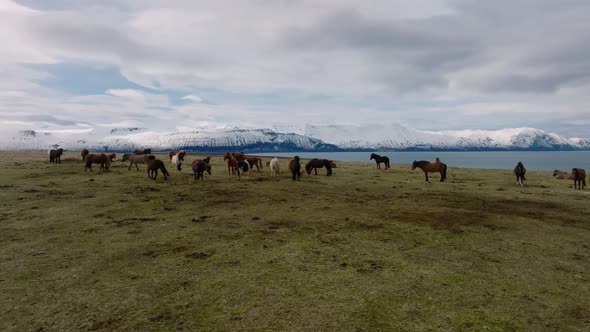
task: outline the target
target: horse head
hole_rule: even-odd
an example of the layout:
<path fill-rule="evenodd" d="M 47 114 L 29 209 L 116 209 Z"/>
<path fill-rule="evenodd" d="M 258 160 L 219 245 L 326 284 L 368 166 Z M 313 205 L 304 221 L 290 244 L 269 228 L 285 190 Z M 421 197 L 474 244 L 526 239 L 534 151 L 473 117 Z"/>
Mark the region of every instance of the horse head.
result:
<path fill-rule="evenodd" d="M 311 163 L 307 163 L 305 166 L 305 169 L 308 175 L 310 175 L 312 170 L 312 166 Z"/>
<path fill-rule="evenodd" d="M 553 175 L 554 177 L 560 174 L 560 171 L 556 169 L 555 169 L 553 173 Z"/>
<path fill-rule="evenodd" d="M 375 158 L 375 154 L 373 152 L 370 156 L 370 160 L 373 160 Z"/>
<path fill-rule="evenodd" d="M 410 169 L 415 170 L 416 167 L 418 167 L 418 164 L 416 160 L 414 160 L 412 166 L 412 168 Z"/>
<path fill-rule="evenodd" d="M 209 164 L 207 164 L 206 169 L 207 172 L 210 176 L 211 174 L 211 165 Z"/>

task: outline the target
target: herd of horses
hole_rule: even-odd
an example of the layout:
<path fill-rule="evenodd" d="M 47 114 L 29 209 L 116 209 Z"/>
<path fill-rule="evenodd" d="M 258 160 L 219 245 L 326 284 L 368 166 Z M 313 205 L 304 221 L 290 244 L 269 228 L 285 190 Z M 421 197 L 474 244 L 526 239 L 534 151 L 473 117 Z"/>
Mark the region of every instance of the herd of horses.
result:
<path fill-rule="evenodd" d="M 128 171 L 134 164 L 139 172 L 139 164 L 146 164 L 148 178 L 156 180 L 158 171 L 162 172 L 165 181 L 170 175 L 163 162 L 151 154 L 151 149 L 144 149 L 124 154 L 121 160 L 129 163 Z M 226 152 L 222 159 L 227 163 L 229 177 L 236 174 L 238 179 L 249 176 L 249 172 L 255 167 L 258 173 L 263 167 L 262 159 L 254 156 L 247 156 L 242 152 L 234 153 Z M 293 181 L 300 180 L 303 168 L 309 176 L 313 171 L 316 176 L 318 168 L 325 168 L 327 177 L 333 174 L 332 168 L 338 168 L 333 160 L 313 158 L 302 167 L 300 156 L 295 156 L 288 161 L 287 167 Z M 116 153 L 106 154 L 91 154 L 88 149 L 83 149 L 80 154 L 85 166 L 85 172 L 92 169 L 93 164 L 100 164 L 100 171 L 108 171 L 111 164 L 116 158 Z M 440 173 L 440 182 L 444 182 L 447 178 L 447 165 L 437 158 L 434 162 L 414 160 L 411 167 L 412 171 L 419 167 L 424 173 L 425 181 L 429 181 L 428 173 Z M 574 189 L 582 189 L 586 187 L 586 174 L 584 169 L 578 168 L 573 168 L 571 173 L 555 170 L 553 174 L 553 178 L 574 180 Z M 195 181 L 199 180 L 203 181 L 205 171 L 211 176 L 210 156 L 201 160 L 194 160 L 191 165 Z M 168 155 L 171 163 L 177 173 L 181 172 L 181 167 L 187 153 L 186 151 L 170 151 Z M 526 171 L 523 163 L 519 161 L 513 171 L 516 178 L 516 185 L 524 186 Z M 384 164 L 385 170 L 390 168 L 390 161 L 389 157 L 372 153 L 369 159 L 375 161 L 377 169 L 382 169 L 381 164 Z M 266 163 L 270 170 L 271 177 L 280 176 L 281 168 L 279 158 L 275 157 Z M 62 148 L 49 150 L 49 163 L 61 163 L 61 157 L 64 152 Z"/>

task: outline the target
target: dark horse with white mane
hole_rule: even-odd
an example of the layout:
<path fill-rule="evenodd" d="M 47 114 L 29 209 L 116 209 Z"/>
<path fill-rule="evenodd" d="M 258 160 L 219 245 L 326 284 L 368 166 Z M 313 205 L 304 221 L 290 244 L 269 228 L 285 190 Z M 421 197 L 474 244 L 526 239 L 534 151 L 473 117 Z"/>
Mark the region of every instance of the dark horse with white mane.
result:
<path fill-rule="evenodd" d="M 315 175 L 317 175 L 317 168 L 320 168 L 325 167 L 327 171 L 327 176 L 333 175 L 332 174 L 332 163 L 327 159 L 319 159 L 315 158 L 311 160 L 305 165 L 305 169 L 308 175 L 310 175 L 313 168 L 314 172 L 315 170 Z"/>
<path fill-rule="evenodd" d="M 526 170 L 521 161 L 520 163 L 520 160 L 514 170 L 514 174 L 516 175 L 517 181 L 517 185 L 523 186 L 524 184 L 524 180 L 526 180 L 525 176 L 526 172 Z"/>
<path fill-rule="evenodd" d="M 375 160 L 375 161 L 377 165 L 377 169 L 381 169 L 381 168 L 380 164 L 383 163 L 385 164 L 385 169 L 391 168 L 390 167 L 390 159 L 386 156 L 381 156 L 377 154 L 373 153 L 372 153 L 370 157 L 370 160 Z"/>
<path fill-rule="evenodd" d="M 426 181 L 428 181 L 428 172 L 439 172 L 441 175 L 440 182 L 444 182 L 446 179 L 447 165 L 441 162 L 430 163 L 430 162 L 422 160 L 423 161 L 414 161 L 412 165 L 412 170 L 416 169 L 414 168 L 419 168 L 423 170 L 426 178 Z"/>

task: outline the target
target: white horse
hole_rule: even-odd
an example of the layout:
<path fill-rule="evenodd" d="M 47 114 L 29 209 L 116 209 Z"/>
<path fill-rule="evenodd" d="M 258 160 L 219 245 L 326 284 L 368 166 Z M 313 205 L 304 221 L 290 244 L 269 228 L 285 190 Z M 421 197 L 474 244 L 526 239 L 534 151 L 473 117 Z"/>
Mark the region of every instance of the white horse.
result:
<path fill-rule="evenodd" d="M 178 173 L 181 171 L 181 165 L 183 161 L 183 160 L 180 159 L 178 154 L 174 154 L 176 155 L 172 156 L 171 163 L 175 170 L 177 174 Z"/>
<path fill-rule="evenodd" d="M 278 158 L 276 157 L 275 157 L 270 161 L 271 177 L 277 176 L 280 176 L 280 162 Z"/>

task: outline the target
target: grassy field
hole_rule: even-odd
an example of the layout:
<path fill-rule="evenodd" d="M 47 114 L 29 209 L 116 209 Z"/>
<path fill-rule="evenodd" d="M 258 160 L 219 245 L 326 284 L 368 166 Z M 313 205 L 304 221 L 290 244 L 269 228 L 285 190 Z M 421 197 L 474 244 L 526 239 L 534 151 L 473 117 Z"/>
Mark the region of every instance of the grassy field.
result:
<path fill-rule="evenodd" d="M 525 188 L 516 187 L 511 171 L 450 168 L 447 183 L 426 182 L 421 171 L 412 172 L 407 165 L 396 165 L 388 171 L 376 170 L 374 164 L 340 162 L 332 177 L 303 175 L 301 182 L 292 182 L 287 174 L 271 179 L 268 168 L 244 181 L 230 176 L 219 155 L 212 158 L 213 175 L 195 183 L 188 164 L 198 156 L 190 155 L 181 175 L 173 174 L 167 182 L 147 180 L 144 164 L 141 172 L 127 170 L 127 165 L 116 161 L 107 174 L 85 173 L 78 153 L 66 153 L 62 165 L 48 164 L 45 153 L 1 153 L 0 163 L 0 330 L 28 331 L 97 330 L 331 330 L 346 331 L 471 330 L 589 331 L 590 323 L 590 190 L 575 191 L 572 181 L 554 180 L 548 172 L 529 172 Z"/>

